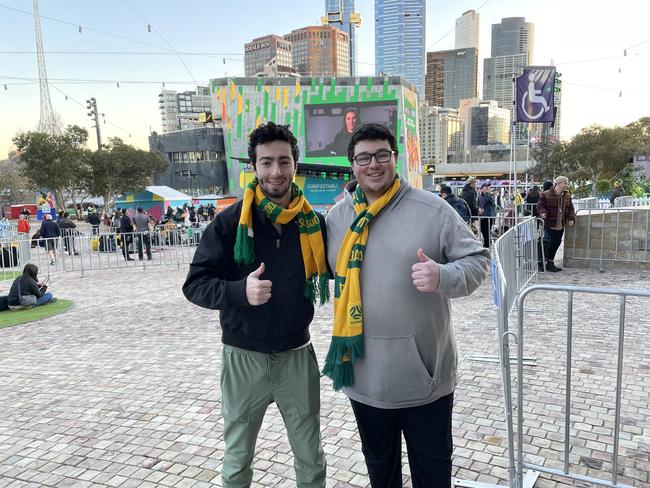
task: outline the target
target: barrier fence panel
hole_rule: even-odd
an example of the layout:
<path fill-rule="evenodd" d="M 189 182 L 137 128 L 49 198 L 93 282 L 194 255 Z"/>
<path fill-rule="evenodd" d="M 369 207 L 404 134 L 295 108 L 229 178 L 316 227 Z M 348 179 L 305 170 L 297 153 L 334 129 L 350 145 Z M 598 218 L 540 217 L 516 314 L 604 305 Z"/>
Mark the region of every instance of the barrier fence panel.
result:
<path fill-rule="evenodd" d="M 573 206 L 576 211 L 582 209 L 602 209 L 611 208 L 612 206 L 609 200 L 604 198 L 590 197 L 585 198 L 577 199 L 572 199 Z"/>
<path fill-rule="evenodd" d="M 650 207 L 650 196 L 642 197 L 622 196 L 615 199 L 613 206 L 617 208 L 626 207 Z"/>
<path fill-rule="evenodd" d="M 507 454 L 508 458 L 508 471 L 509 487 L 514 488 L 516 480 L 515 443 L 512 392 L 511 385 L 510 356 L 507 342 L 504 338 L 512 334 L 508 329 L 509 316 L 516 304 L 519 292 L 538 276 L 538 253 L 543 227 L 540 219 L 529 217 L 523 219 L 519 218 L 512 221 L 512 227 L 500 236 L 494 245 L 492 272 L 494 299 L 497 315 L 498 359 L 501 367 L 502 389 L 504 397 L 504 408 L 506 435 L 508 444 Z M 456 480 L 453 486 L 473 488 L 494 488 L 500 485 L 468 481 Z M 528 486 L 533 486 L 538 474 L 532 470 L 525 479 Z"/>
<path fill-rule="evenodd" d="M 598 210 L 594 209 L 580 210 L 576 212 L 576 224 L 566 229 L 564 253 L 565 262 L 587 265 L 593 263 L 598 264 L 598 268 L 603 271 L 606 264 L 614 265 L 615 262 L 637 265 L 650 263 L 650 207 L 635 207 L 633 208 L 617 208 Z"/>
<path fill-rule="evenodd" d="M 538 224 L 531 227 L 534 218 L 519 224 L 499 238 L 496 243 L 492 269 L 495 305 L 497 309 L 497 325 L 507 439 L 508 443 L 508 459 L 509 487 L 514 488 L 530 488 L 534 486 L 540 473 L 562 476 L 578 481 L 604 486 L 625 487 L 617 481 L 617 468 L 612 469 L 611 480 L 604 480 L 569 471 L 568 454 L 570 448 L 568 434 L 571 421 L 571 376 L 573 320 L 573 294 L 579 292 L 620 296 L 619 334 L 616 379 L 616 397 L 613 466 L 618 466 L 623 364 L 625 314 L 625 299 L 630 296 L 650 298 L 650 291 L 618 290 L 549 285 L 536 285 L 525 288 L 535 278 L 532 269 L 525 271 L 528 262 L 536 265 L 535 255 L 536 246 L 532 246 L 527 233 L 539 230 Z M 567 309 L 567 363 L 565 417 L 564 470 L 559 470 L 523 461 L 523 454 L 527 449 L 523 446 L 524 432 L 523 416 L 524 408 L 524 381 L 523 368 L 525 363 L 523 322 L 525 299 L 533 290 L 549 290 L 564 291 L 568 294 Z M 509 344 L 512 339 L 516 345 L 517 383 L 516 420 L 513 396 L 511 362 Z M 517 313 L 517 330 L 509 330 L 510 313 Z"/>
<path fill-rule="evenodd" d="M 527 218 L 519 222 L 495 241 L 495 246 L 493 270 L 499 267 L 506 287 L 503 298 L 499 302 L 499 306 L 504 305 L 509 314 L 514 305 L 516 297 L 521 290 L 538 276 L 539 252 L 544 252 L 541 243 L 543 236 L 543 223 L 541 219 Z M 540 262 L 544 262 L 543 255 Z M 499 277 L 494 274 L 493 279 Z"/>
<path fill-rule="evenodd" d="M 514 337 L 517 345 L 517 415 L 516 430 L 517 434 L 516 459 L 516 482 L 513 486 L 517 488 L 532 487 L 527 482 L 522 470 L 527 469 L 594 485 L 621 488 L 632 488 L 618 482 L 618 477 L 621 434 L 621 413 L 623 386 L 625 345 L 626 301 L 628 297 L 650 298 L 650 291 L 551 285 L 534 285 L 522 291 L 519 296 L 517 311 L 518 318 L 516 334 L 508 333 L 502 335 L 503 347 L 507 352 L 509 336 Z M 615 406 L 612 422 L 614 430 L 613 434 L 612 463 L 610 479 L 602 479 L 588 476 L 572 471 L 570 464 L 572 415 L 573 398 L 572 393 L 572 359 L 574 347 L 573 340 L 574 329 L 573 320 L 574 297 L 576 293 L 619 297 L 618 336 L 616 348 L 616 371 L 614 399 Z M 524 374 L 524 308 L 527 297 L 533 292 L 544 291 L 566 293 L 566 357 L 564 414 L 563 469 L 558 469 L 524 461 Z M 510 380 L 510 361 L 503 363 L 508 381 L 504 383 L 504 397 L 507 409 L 512 412 Z M 578 421 L 586 422 L 582 417 Z"/>
<path fill-rule="evenodd" d="M 201 235 L 201 230 L 196 228 L 138 233 L 102 233 L 91 235 L 71 233 L 55 238 L 41 238 L 3 239 L 0 243 L 0 281 L 10 280 L 21 274 L 25 264 L 32 263 L 38 266 L 41 274 L 52 274 L 75 271 L 83 273 L 87 271 L 127 268 L 142 269 L 158 266 L 175 266 L 179 269 L 190 264 Z"/>

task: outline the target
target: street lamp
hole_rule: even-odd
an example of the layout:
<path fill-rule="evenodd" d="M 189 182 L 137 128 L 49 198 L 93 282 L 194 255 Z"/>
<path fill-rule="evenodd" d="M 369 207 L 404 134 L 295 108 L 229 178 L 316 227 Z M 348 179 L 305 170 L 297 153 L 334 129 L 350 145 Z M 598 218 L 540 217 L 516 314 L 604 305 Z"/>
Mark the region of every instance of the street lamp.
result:
<path fill-rule="evenodd" d="M 88 116 L 94 119 L 95 124 L 94 128 L 96 129 L 97 142 L 98 150 L 101 151 L 101 139 L 99 119 L 99 115 L 97 107 L 97 103 L 95 97 L 90 97 L 92 98 L 86 100 L 88 112 Z"/>

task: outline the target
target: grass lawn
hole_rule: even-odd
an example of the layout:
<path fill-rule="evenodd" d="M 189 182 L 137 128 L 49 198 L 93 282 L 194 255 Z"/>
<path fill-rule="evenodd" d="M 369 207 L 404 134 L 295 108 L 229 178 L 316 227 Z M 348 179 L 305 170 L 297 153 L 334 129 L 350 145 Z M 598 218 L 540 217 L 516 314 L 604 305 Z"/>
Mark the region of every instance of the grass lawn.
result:
<path fill-rule="evenodd" d="M 10 270 L 6 269 L 4 270 L 0 270 L 0 281 L 7 281 L 15 279 L 17 276 L 22 275 L 22 269 Z"/>
<path fill-rule="evenodd" d="M 70 309 L 73 304 L 72 300 L 58 299 L 55 303 L 32 308 L 27 310 L 15 311 L 6 311 L 0 312 L 0 329 L 11 326 L 21 324 L 38 320 L 59 314 L 65 312 Z"/>

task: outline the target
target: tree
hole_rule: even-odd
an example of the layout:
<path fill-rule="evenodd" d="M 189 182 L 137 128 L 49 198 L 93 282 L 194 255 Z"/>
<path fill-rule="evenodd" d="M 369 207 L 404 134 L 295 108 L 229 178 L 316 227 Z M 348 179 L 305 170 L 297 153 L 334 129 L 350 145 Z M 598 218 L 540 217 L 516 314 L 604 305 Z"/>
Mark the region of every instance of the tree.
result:
<path fill-rule="evenodd" d="M 53 135 L 37 132 L 21 133 L 14 137 L 13 141 L 17 148 L 20 155 L 20 161 L 24 163 L 23 174 L 32 181 L 36 188 L 47 189 L 53 193 L 59 209 L 64 209 L 67 196 L 76 207 L 78 203 L 77 198 L 87 195 L 82 184 L 87 180 L 88 162 L 90 151 L 84 147 L 88 138 L 87 130 L 77 126 L 68 126 L 62 135 Z"/>
<path fill-rule="evenodd" d="M 531 156 L 537 163 L 530 171 L 532 176 L 540 180 L 552 179 L 558 175 L 568 175 L 572 170 L 566 166 L 564 159 L 565 143 L 561 142 L 552 142 L 548 139 L 544 139 L 541 143 L 534 147 L 531 152 Z"/>
<path fill-rule="evenodd" d="M 124 143 L 120 138 L 111 138 L 103 150 L 93 153 L 89 160 L 89 173 L 85 183 L 88 190 L 92 195 L 103 197 L 106 209 L 113 207 L 115 199 L 121 193 L 140 190 L 152 183 L 153 177 L 164 171 L 169 164 L 160 153 L 143 151 Z"/>
<path fill-rule="evenodd" d="M 631 157 L 636 153 L 650 153 L 650 117 L 645 117 L 624 127 L 615 127 L 609 128 L 595 125 L 583 129 L 569 141 L 551 145 L 544 142 L 533 150 L 533 157 L 537 162 L 531 173 L 539 178 L 549 178 L 561 174 L 567 176 L 577 187 L 589 193 L 589 187 L 594 194 L 598 180 L 607 181 L 610 185 L 620 180 L 628 193 L 638 186 L 634 169 L 630 163 Z"/>
<path fill-rule="evenodd" d="M 0 162 L 0 189 L 2 189 L 0 196 L 0 201 L 5 204 L 24 203 L 33 200 L 34 194 L 34 190 L 32 182 L 23 175 L 23 163 L 16 159 L 11 159 Z"/>
<path fill-rule="evenodd" d="M 610 180 L 624 169 L 634 151 L 634 142 L 630 139 L 627 129 L 619 127 L 609 128 L 598 126 L 593 126 L 584 129 L 569 142 L 564 157 L 567 162 L 575 168 L 573 179 L 580 184 L 589 183 L 593 185 L 600 179 Z"/>

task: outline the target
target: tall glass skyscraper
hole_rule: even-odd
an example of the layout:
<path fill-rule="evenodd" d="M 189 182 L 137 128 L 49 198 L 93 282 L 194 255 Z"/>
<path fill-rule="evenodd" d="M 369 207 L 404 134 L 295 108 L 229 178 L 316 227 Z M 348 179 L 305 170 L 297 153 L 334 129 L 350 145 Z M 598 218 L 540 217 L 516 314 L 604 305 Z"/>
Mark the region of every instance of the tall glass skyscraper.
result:
<path fill-rule="evenodd" d="M 325 0 L 326 15 L 329 16 L 338 12 L 341 14 L 342 23 L 332 22 L 329 24 L 336 27 L 348 34 L 350 41 L 350 76 L 354 77 L 357 76 L 356 58 L 357 52 L 357 48 L 355 26 L 350 23 L 350 14 L 355 13 L 355 0 Z"/>
<path fill-rule="evenodd" d="M 376 74 L 399 75 L 404 77 L 416 87 L 420 98 L 424 99 L 425 57 L 426 12 L 426 0 L 375 0 L 375 52 Z"/>

